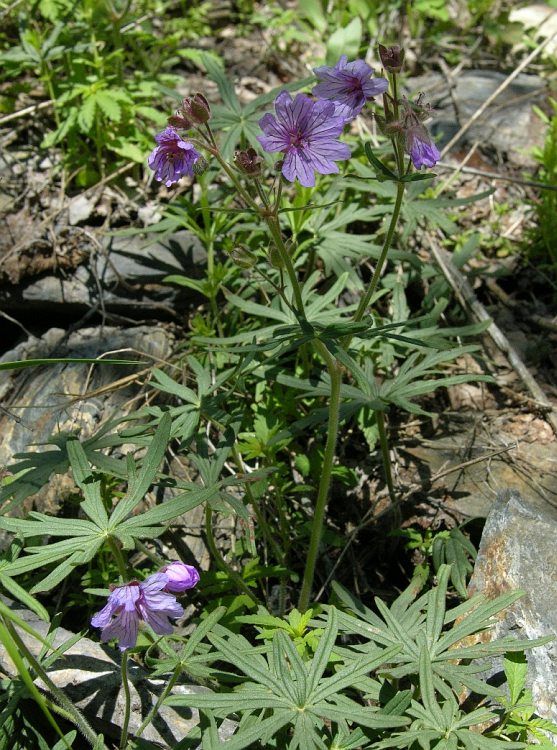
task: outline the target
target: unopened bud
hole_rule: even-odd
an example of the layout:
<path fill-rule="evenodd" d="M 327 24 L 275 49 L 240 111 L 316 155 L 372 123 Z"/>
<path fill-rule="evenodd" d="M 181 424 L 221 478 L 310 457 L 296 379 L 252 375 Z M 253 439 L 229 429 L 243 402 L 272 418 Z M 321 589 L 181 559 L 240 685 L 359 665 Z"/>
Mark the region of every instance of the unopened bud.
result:
<path fill-rule="evenodd" d="M 234 247 L 230 253 L 231 260 L 238 266 L 246 269 L 254 266 L 257 261 L 256 255 L 244 245 L 241 245 Z"/>
<path fill-rule="evenodd" d="M 244 151 L 235 151 L 234 162 L 237 168 L 246 175 L 257 176 L 261 174 L 262 166 L 262 157 L 258 155 L 254 148 L 251 147 Z"/>
<path fill-rule="evenodd" d="M 189 130 L 192 126 L 190 121 L 186 118 L 178 111 L 175 115 L 169 117 L 167 121 L 170 126 L 176 128 L 180 129 Z"/>
<path fill-rule="evenodd" d="M 211 112 L 209 104 L 206 98 L 201 93 L 197 93 L 192 97 L 186 97 L 182 103 L 182 109 L 183 115 L 196 125 L 203 124 L 209 121 L 211 117 Z"/>
<path fill-rule="evenodd" d="M 385 70 L 390 73 L 398 73 L 402 68 L 406 51 L 399 46 L 395 45 L 388 47 L 379 44 L 379 53 L 381 61 Z"/>
<path fill-rule="evenodd" d="M 209 164 L 207 160 L 203 156 L 199 156 L 194 163 L 192 169 L 194 175 L 199 176 L 203 175 L 207 171 Z"/>

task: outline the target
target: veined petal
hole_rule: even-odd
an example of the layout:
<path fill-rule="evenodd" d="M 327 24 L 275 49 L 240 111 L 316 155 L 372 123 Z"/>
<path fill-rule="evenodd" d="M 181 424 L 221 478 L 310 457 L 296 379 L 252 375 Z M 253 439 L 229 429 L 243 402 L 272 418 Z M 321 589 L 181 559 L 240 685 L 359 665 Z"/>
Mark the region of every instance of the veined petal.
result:
<path fill-rule="evenodd" d="M 119 647 L 122 651 L 128 648 L 132 648 L 136 645 L 139 622 L 139 618 L 136 611 L 132 611 L 122 610 L 112 623 L 103 629 L 101 633 L 101 640 L 106 641 L 116 638 L 119 640 Z"/>
<path fill-rule="evenodd" d="M 144 620 L 158 635 L 167 635 L 173 633 L 173 627 L 169 621 L 166 614 L 158 612 L 151 611 L 147 613 L 145 618 L 144 616 Z"/>
<path fill-rule="evenodd" d="M 314 164 L 308 160 L 301 151 L 292 149 L 288 153 L 285 158 L 282 169 L 282 173 L 288 180 L 293 181 L 297 178 L 304 187 L 312 187 L 315 185 Z"/>

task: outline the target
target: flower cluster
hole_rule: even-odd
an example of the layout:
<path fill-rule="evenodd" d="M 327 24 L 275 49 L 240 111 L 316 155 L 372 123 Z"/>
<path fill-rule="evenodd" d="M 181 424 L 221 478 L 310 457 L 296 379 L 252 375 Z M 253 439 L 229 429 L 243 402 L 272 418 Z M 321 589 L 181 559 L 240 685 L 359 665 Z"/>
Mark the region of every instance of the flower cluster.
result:
<path fill-rule="evenodd" d="M 114 638 L 119 640 L 120 651 L 135 647 L 140 621 L 146 622 L 157 634 L 163 635 L 172 633 L 172 627 L 168 618 L 179 618 L 185 612 L 173 594 L 181 593 L 195 586 L 199 580 L 199 572 L 193 567 L 177 561 L 164 566 L 161 571 L 150 576 L 142 582 L 135 580 L 122 585 L 112 586 L 106 606 L 95 614 L 91 620 L 92 626 L 102 628 L 101 638 L 104 642 Z"/>
<path fill-rule="evenodd" d="M 266 113 L 259 122 L 263 134 L 257 137 L 263 149 L 269 153 L 283 153 L 280 167 L 283 177 L 292 182 L 297 180 L 305 187 L 315 186 L 315 174 L 332 174 L 340 172 L 336 162 L 351 158 L 350 148 L 339 140 L 345 125 L 354 119 L 363 109 L 367 101 L 384 94 L 387 132 L 401 141 L 415 168 L 433 167 L 441 156 L 423 125 L 425 108 L 410 106 L 406 100 L 395 102 L 395 111 L 400 104 L 401 114 L 395 122 L 392 116 L 392 100 L 387 93 L 389 83 L 386 78 L 374 77 L 374 70 L 363 60 L 348 61 L 347 55 L 342 55 L 335 66 L 315 67 L 314 72 L 319 82 L 312 90 L 313 98 L 299 93 L 293 99 L 287 91 L 281 91 L 275 101 L 275 114 Z M 156 136 L 157 146 L 149 157 L 149 165 L 155 172 L 156 179 L 164 182 L 168 188 L 183 176 L 202 172 L 207 164 L 191 143 L 181 137 L 177 131 L 206 126 L 211 116 L 209 104 L 201 93 L 184 100 L 180 109 L 169 121 L 169 126 Z M 242 173 L 255 178 L 260 174 L 261 160 L 252 148 L 237 154 L 235 164 Z M 380 45 L 380 57 L 386 71 L 393 75 L 399 72 L 404 60 L 404 51 L 397 46 L 387 48 Z"/>

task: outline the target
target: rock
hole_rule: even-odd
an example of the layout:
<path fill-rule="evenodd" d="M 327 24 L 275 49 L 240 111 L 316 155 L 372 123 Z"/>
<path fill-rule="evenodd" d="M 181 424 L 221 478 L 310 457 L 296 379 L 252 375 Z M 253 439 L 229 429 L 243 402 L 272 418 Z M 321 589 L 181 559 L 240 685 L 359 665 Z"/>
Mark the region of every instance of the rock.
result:
<path fill-rule="evenodd" d="M 65 693 L 90 723 L 93 729 L 115 739 L 119 739 L 125 705 L 120 670 L 120 657 L 117 651 L 83 636 L 65 651 L 48 669 L 48 675 L 54 684 Z M 155 720 L 142 732 L 142 738 L 159 744 L 163 748 L 173 748 L 199 722 L 198 710 L 161 705 Z M 130 660 L 129 671 L 131 686 L 131 701 L 130 734 L 136 731 L 166 685 L 167 679 L 151 679 L 148 672 L 139 665 Z M 74 637 L 74 633 L 58 627 L 54 634 L 48 634 L 49 626 L 29 610 L 2 597 L 3 601 L 21 618 L 43 637 L 47 637 L 55 649 Z M 0 643 L 0 671 L 12 678 L 17 676 L 17 672 L 1 641 Z M 21 638 L 34 656 L 38 656 L 43 648 L 42 644 L 20 628 L 16 628 Z M 178 682 L 172 689 L 171 695 L 209 692 L 206 688 L 196 685 Z M 221 727 L 220 736 L 223 741 L 232 734 L 234 726 L 233 722 L 227 722 Z M 35 683 L 48 694 L 48 687 L 38 678 Z"/>
<path fill-rule="evenodd" d="M 90 217 L 95 207 L 96 201 L 89 198 L 85 195 L 81 194 L 72 199 L 69 204 L 69 221 L 70 225 L 76 225 Z"/>
<path fill-rule="evenodd" d="M 207 253 L 197 238 L 188 231 L 178 231 L 163 240 L 146 240 L 139 237 L 112 237 L 103 245 L 89 254 L 87 259 L 72 272 L 59 275 L 44 275 L 38 279 L 19 284 L 5 284 L 0 287 L 0 306 L 6 311 L 18 314 L 39 310 L 46 313 L 66 315 L 74 319 L 94 308 L 110 313 L 124 313 L 128 316 L 152 314 L 174 317 L 177 310 L 190 306 L 199 297 L 191 290 L 162 282 L 166 275 L 177 274 L 198 278 L 203 276 Z"/>
<path fill-rule="evenodd" d="M 525 596 L 500 615 L 497 623 L 489 632 L 489 638 L 494 639 L 510 635 L 520 638 L 534 639 L 546 636 L 557 637 L 557 548 L 555 541 L 557 534 L 557 507 L 535 497 L 524 498 L 516 490 L 507 490 L 500 493 L 487 518 L 470 586 L 470 593 L 481 593 L 490 599 L 502 594 L 519 589 L 525 590 Z M 528 666 L 528 685 L 532 690 L 536 711 L 544 718 L 557 722 L 557 639 L 547 644 L 527 652 Z"/>
<path fill-rule="evenodd" d="M 101 423 L 114 416 L 121 416 L 138 407 L 132 397 L 137 396 L 137 387 L 133 380 L 112 387 L 124 378 L 140 371 L 143 366 L 91 365 L 75 363 L 63 363 L 29 368 L 0 371 L 0 398 L 7 413 L 0 411 L 0 466 L 11 464 L 15 455 L 29 451 L 44 451 L 49 444 L 52 455 L 52 435 L 78 431 L 82 440 L 90 437 Z M 50 357 L 80 357 L 95 358 L 112 351 L 110 358 L 146 361 L 145 367 L 152 362 L 167 359 L 172 351 L 173 337 L 168 328 L 160 326 L 140 326 L 127 329 L 108 327 L 86 328 L 69 335 L 61 329 L 51 329 L 40 339 L 32 338 L 21 344 L 1 357 L 0 362 Z M 73 485 L 58 485 L 66 480 L 61 476 L 47 484 L 50 472 L 45 464 L 45 476 L 37 476 L 26 486 L 19 482 L 21 497 L 39 492 L 34 498 L 40 511 L 55 513 L 62 496 L 72 490 Z M 83 402 L 78 397 L 86 392 L 93 394 Z"/>
<path fill-rule="evenodd" d="M 453 412 L 439 417 L 437 428 L 431 437 L 401 444 L 397 450 L 406 460 L 412 474 L 422 476 L 424 485 L 428 486 L 430 478 L 451 468 L 456 469 L 435 482 L 433 487 L 443 498 L 443 507 L 462 518 L 487 517 L 499 492 L 508 487 L 515 487 L 525 496 L 532 497 L 540 502 L 557 504 L 557 477 L 554 470 L 557 460 L 557 442 L 546 422 L 531 415 L 500 412 L 488 416 L 483 411 L 469 412 Z"/>
<path fill-rule="evenodd" d="M 532 110 L 533 104 L 542 105 L 546 97 L 546 84 L 541 77 L 522 73 L 499 95 L 478 120 L 462 137 L 455 147 L 469 147 L 478 140 L 483 151 L 492 149 L 505 154 L 509 160 L 519 166 L 535 166 L 536 162 L 528 155 L 533 148 L 543 146 L 546 126 Z M 509 76 L 503 73 L 487 70 L 464 71 L 453 79 L 451 87 L 444 75 L 433 73 L 408 80 L 408 88 L 413 92 L 423 91 L 426 99 L 433 107 L 433 119 L 427 126 L 437 139 L 438 147 L 443 147 Z"/>
<path fill-rule="evenodd" d="M 553 37 L 544 50 L 542 54 L 549 57 L 557 54 L 557 10 L 544 3 L 536 3 L 511 10 L 508 21 L 521 23 L 527 29 L 533 31 L 534 37 L 538 40 L 544 40 L 549 37 Z"/>

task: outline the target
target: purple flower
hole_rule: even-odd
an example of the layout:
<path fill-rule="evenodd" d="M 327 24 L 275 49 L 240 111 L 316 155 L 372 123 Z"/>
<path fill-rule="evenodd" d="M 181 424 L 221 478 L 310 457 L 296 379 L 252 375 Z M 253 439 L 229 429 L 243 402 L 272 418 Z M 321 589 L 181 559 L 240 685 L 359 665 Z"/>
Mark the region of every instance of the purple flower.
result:
<path fill-rule="evenodd" d="M 407 134 L 407 144 L 406 149 L 409 153 L 415 169 L 419 169 L 423 166 L 430 168 L 434 167 L 441 157 L 440 153 L 435 144 L 431 141 L 427 133 L 424 128 L 422 133 L 410 130 Z"/>
<path fill-rule="evenodd" d="M 423 122 L 430 116 L 431 108 L 427 105 L 421 104 L 421 94 L 415 103 L 411 103 L 404 97 L 401 103 L 401 118 L 399 123 L 391 123 L 391 128 L 395 134 L 397 131 L 403 143 L 405 152 L 410 155 L 414 168 L 419 169 L 423 166 L 430 168 L 434 166 L 441 157 L 440 153 L 433 142 Z"/>
<path fill-rule="evenodd" d="M 165 591 L 176 593 L 181 593 L 186 590 L 194 587 L 199 581 L 200 577 L 198 572 L 195 567 L 183 563 L 179 561 L 174 561 L 160 569 L 169 579 L 165 587 Z"/>
<path fill-rule="evenodd" d="M 259 124 L 265 135 L 257 137 L 266 152 L 283 152 L 285 155 L 282 166 L 282 175 L 291 182 L 298 179 L 303 186 L 311 187 L 315 186 L 315 172 L 322 174 L 330 174 L 340 172 L 335 161 L 348 159 L 351 155 L 349 147 L 337 140 L 343 129 L 346 120 L 341 116 L 335 116 L 335 103 L 326 101 L 315 101 L 303 94 L 297 94 L 293 101 L 288 92 L 282 91 L 277 97 L 275 104 L 276 117 L 269 113 L 264 115 Z"/>
<path fill-rule="evenodd" d="M 164 591 L 169 582 L 169 576 L 160 572 L 150 576 L 144 582 L 132 581 L 112 589 L 105 607 L 93 616 L 90 623 L 95 627 L 102 628 L 101 640 L 106 641 L 116 637 L 119 641 L 119 647 L 121 652 L 136 645 L 139 623 L 142 619 L 158 634 L 163 635 L 172 633 L 172 627 L 168 619 L 180 617 L 184 611 L 182 607 L 171 594 Z"/>
<path fill-rule="evenodd" d="M 149 167 L 155 171 L 155 178 L 159 181 L 164 181 L 167 187 L 178 181 L 182 175 L 193 176 L 193 166 L 200 155 L 193 145 L 183 140 L 174 128 L 168 127 L 155 136 L 155 140 L 159 144 L 151 153 L 148 160 Z"/>
<path fill-rule="evenodd" d="M 346 121 L 353 119 L 364 107 L 366 100 L 385 92 L 389 85 L 387 80 L 383 78 L 372 78 L 373 69 L 362 60 L 358 60 L 348 63 L 346 55 L 342 55 L 334 67 L 323 66 L 314 69 L 314 73 L 321 82 L 314 87 L 312 93 L 322 99 L 332 100 L 338 105 L 335 114 L 344 116 Z"/>

